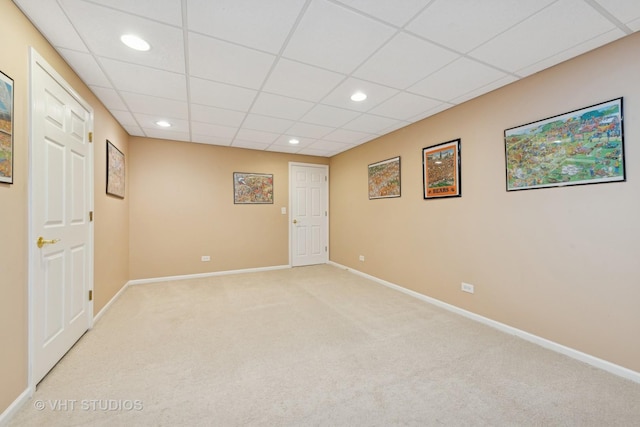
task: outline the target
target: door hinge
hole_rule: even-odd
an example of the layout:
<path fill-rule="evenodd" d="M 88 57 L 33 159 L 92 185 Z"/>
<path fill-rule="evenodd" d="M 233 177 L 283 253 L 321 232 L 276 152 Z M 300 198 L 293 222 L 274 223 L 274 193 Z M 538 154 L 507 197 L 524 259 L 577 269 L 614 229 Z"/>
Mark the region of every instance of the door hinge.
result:
<path fill-rule="evenodd" d="M 329 251 L 328 250 L 328 248 L 326 245 L 325 247 L 325 252 Z"/>
<path fill-rule="evenodd" d="M 89 301 L 92 301 L 93 299 L 93 291 L 91 290 L 89 290 Z"/>
<path fill-rule="evenodd" d="M 328 214 L 326 210 L 325 213 L 325 217 L 329 215 Z"/>
<path fill-rule="evenodd" d="M 329 181 L 328 180 L 328 177 L 327 176 L 323 177 L 325 178 L 325 182 Z"/>
<path fill-rule="evenodd" d="M 89 221 L 92 222 L 93 220 L 93 211 L 90 211 L 89 214 Z"/>
<path fill-rule="evenodd" d="M 92 143 L 93 141 L 93 132 L 89 132 L 88 135 L 89 142 Z"/>

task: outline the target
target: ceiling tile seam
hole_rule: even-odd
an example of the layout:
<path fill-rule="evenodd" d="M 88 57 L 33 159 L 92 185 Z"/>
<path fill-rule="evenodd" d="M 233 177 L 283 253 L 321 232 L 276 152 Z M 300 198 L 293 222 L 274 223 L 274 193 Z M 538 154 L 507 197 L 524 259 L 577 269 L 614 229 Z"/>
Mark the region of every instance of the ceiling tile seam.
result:
<path fill-rule="evenodd" d="M 614 32 L 621 29 L 614 27 L 602 33 L 595 35 L 589 39 L 583 40 L 579 43 L 562 50 L 533 63 L 526 66 L 520 69 L 515 71 L 515 73 L 521 76 L 520 78 L 526 77 L 522 72 L 523 69 L 534 67 L 538 64 L 542 63 L 546 61 L 555 56 L 561 55 L 566 52 L 574 49 L 591 41 L 611 32 Z M 569 58 L 567 58 L 559 62 L 555 61 L 553 66 L 559 65 L 567 61 Z M 571 60 L 583 54 L 576 55 L 574 54 L 569 56 Z M 587 49 L 582 53 L 585 53 L 592 49 Z M 548 65 L 544 69 L 550 68 Z M 530 76 L 530 73 L 526 74 Z"/>
<path fill-rule="evenodd" d="M 94 6 L 111 10 L 120 13 L 124 14 L 138 18 L 158 24 L 178 29 L 182 29 L 180 27 L 166 22 L 151 18 L 148 16 L 139 14 L 121 9 L 102 3 L 98 3 L 94 1 L 90 0 L 82 0 L 83 2 L 94 5 Z"/>
<path fill-rule="evenodd" d="M 340 0 L 326 0 L 327 2 L 332 3 L 337 6 L 350 11 L 367 18 L 378 22 L 385 25 L 393 28 L 397 30 L 401 28 L 401 27 L 377 17 L 369 14 L 361 10 L 341 2 Z"/>
<path fill-rule="evenodd" d="M 605 18 L 611 22 L 621 30 L 626 34 L 624 35 L 631 35 L 634 31 L 629 28 L 626 24 L 621 21 L 604 7 L 595 0 L 583 0 Z"/>
<path fill-rule="evenodd" d="M 67 12 L 59 0 L 55 1 L 68 22 L 69 27 L 73 29 L 80 40 L 87 49 L 87 51 L 93 58 L 106 79 L 112 85 L 109 89 L 113 90 L 123 103 L 133 118 L 135 122 L 145 136 L 148 136 L 144 128 L 133 114 L 129 106 L 116 88 L 116 86 L 105 70 L 98 56 L 94 55 L 88 44 L 74 25 Z M 79 78 L 84 82 L 77 71 L 76 73 Z"/>
<path fill-rule="evenodd" d="M 190 64 L 189 41 L 189 32 L 187 28 L 188 22 L 187 23 L 188 11 L 187 0 L 181 0 L 182 23 L 184 59 L 185 82 L 185 86 L 187 102 L 187 119 L 189 138 L 190 141 L 194 142 L 194 136 L 192 126 L 191 97 L 191 85 L 188 76 L 190 76 Z"/>
<path fill-rule="evenodd" d="M 267 82 L 273 73 L 275 68 L 282 57 L 282 55 L 293 35 L 296 31 L 308 9 L 312 1 L 313 0 L 306 0 L 305 4 L 304 4 L 289 31 L 273 61 L 270 68 L 266 74 L 259 89 L 257 91 L 251 103 L 247 109 L 246 113 L 231 141 L 231 146 L 233 146 L 234 141 L 235 141 L 240 130 L 243 126 L 248 116 L 252 111 L 258 98 L 262 92 Z M 304 114 L 308 113 L 313 107 L 310 107 Z"/>

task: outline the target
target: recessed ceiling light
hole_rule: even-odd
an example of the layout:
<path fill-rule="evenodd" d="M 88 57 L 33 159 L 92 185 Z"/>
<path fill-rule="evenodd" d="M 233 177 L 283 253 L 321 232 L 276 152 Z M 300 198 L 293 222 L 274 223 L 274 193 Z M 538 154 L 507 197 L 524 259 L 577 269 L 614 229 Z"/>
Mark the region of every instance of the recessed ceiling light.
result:
<path fill-rule="evenodd" d="M 368 96 L 364 93 L 359 91 L 353 94 L 350 99 L 353 101 L 358 102 L 364 101 L 367 97 Z"/>
<path fill-rule="evenodd" d="M 290 144 L 295 145 L 299 143 L 299 140 L 294 138 L 290 139 L 289 142 Z"/>
<path fill-rule="evenodd" d="M 133 49 L 140 51 L 149 51 L 150 47 L 149 43 L 137 36 L 130 34 L 126 34 L 121 36 L 121 41 L 127 46 Z"/>
<path fill-rule="evenodd" d="M 172 126 L 171 123 L 167 122 L 168 121 L 160 120 L 162 121 L 157 121 L 156 124 L 157 125 L 161 127 L 170 127 Z"/>

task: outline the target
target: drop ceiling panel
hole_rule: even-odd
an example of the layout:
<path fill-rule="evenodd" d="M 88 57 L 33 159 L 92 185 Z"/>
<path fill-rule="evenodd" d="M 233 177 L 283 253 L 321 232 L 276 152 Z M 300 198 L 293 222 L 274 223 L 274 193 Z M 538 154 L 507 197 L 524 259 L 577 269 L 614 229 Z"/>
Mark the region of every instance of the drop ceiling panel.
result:
<path fill-rule="evenodd" d="M 430 0 L 406 0 L 400 1 L 378 0 L 338 0 L 343 4 L 379 19 L 398 27 L 402 27 L 427 5 L 430 3 Z"/>
<path fill-rule="evenodd" d="M 70 19 L 74 21 L 76 29 L 94 55 L 175 72 L 185 73 L 183 33 L 180 29 L 119 11 L 78 0 L 65 0 L 63 3 Z M 141 52 L 133 50 L 124 45 L 120 40 L 121 35 L 133 33 L 149 42 L 152 48 L 146 52 Z"/>
<path fill-rule="evenodd" d="M 559 53 L 516 71 L 517 75 L 522 77 L 530 75 L 582 54 L 619 38 L 623 34 L 621 30 L 615 27 L 614 29 L 601 35 Z"/>
<path fill-rule="evenodd" d="M 290 58 L 331 70 L 347 74 L 354 69 L 394 34 L 396 30 L 386 25 L 325 0 L 313 0 L 310 5 L 284 51 L 284 56 Z"/>
<path fill-rule="evenodd" d="M 190 98 L 192 103 L 209 106 L 224 108 L 239 111 L 244 111 L 248 110 L 254 101 L 258 92 L 254 90 L 239 87 L 210 81 L 192 77 L 189 79 L 190 85 Z"/>
<path fill-rule="evenodd" d="M 295 122 L 291 120 L 281 119 L 265 116 L 254 114 L 248 114 L 243 123 L 243 126 L 248 129 L 260 130 L 269 132 L 282 133 L 291 127 Z"/>
<path fill-rule="evenodd" d="M 320 139 L 332 132 L 334 128 L 330 127 L 298 122 L 292 126 L 287 130 L 287 134 L 296 136 L 309 138 Z"/>
<path fill-rule="evenodd" d="M 244 112 L 242 112 L 196 104 L 192 104 L 190 109 L 191 115 L 191 119 L 198 122 L 214 124 L 233 127 L 239 127 L 242 123 L 246 115 Z"/>
<path fill-rule="evenodd" d="M 169 139 L 179 141 L 190 142 L 191 138 L 189 132 L 180 132 L 171 130 L 167 130 L 154 128 L 145 128 L 144 131 L 145 135 L 152 138 L 165 139 Z"/>
<path fill-rule="evenodd" d="M 613 29 L 614 25 L 583 0 L 560 0 L 544 10 L 505 32 L 479 48 L 471 52 L 471 56 L 511 72 L 524 68 L 571 48 L 587 40 L 596 37 Z M 553 30 L 540 32 L 540 28 L 548 28 Z M 515 45 L 519 54 L 513 54 Z"/>
<path fill-rule="evenodd" d="M 194 134 L 201 135 L 208 135 L 224 139 L 231 141 L 238 131 L 238 127 L 233 127 L 218 125 L 207 123 L 195 122 L 191 122 L 191 130 Z"/>
<path fill-rule="evenodd" d="M 318 150 L 322 150 L 326 152 L 344 151 L 353 147 L 355 145 L 333 141 L 324 140 L 320 141 L 316 141 L 307 148 Z"/>
<path fill-rule="evenodd" d="M 160 129 L 155 123 L 160 119 L 155 115 L 151 115 L 139 113 L 133 113 L 133 115 L 136 120 L 145 132 L 145 133 L 149 134 L 149 131 L 154 131 L 154 134 L 159 134 L 155 131 L 161 132 L 164 131 L 180 133 L 189 133 L 189 129 L 190 125 L 188 120 L 178 120 L 176 119 L 172 120 L 172 125 L 170 129 Z"/>
<path fill-rule="evenodd" d="M 405 29 L 462 53 L 465 53 L 482 44 L 553 2 L 554 0 L 519 1 L 509 0 L 487 0 L 479 1 L 457 0 L 436 0 L 413 21 Z"/>
<path fill-rule="evenodd" d="M 398 120 L 409 120 L 415 116 L 431 110 L 442 104 L 441 102 L 431 99 L 408 93 L 403 92 L 388 100 L 379 106 L 373 109 L 370 113 Z"/>
<path fill-rule="evenodd" d="M 266 75 L 274 62 L 275 56 L 251 49 L 194 33 L 189 33 L 189 54 L 190 74 L 194 76 L 219 82 L 236 85 L 247 88 L 257 89 L 263 84 Z"/>
<path fill-rule="evenodd" d="M 103 69 L 116 88 L 122 91 L 133 92 L 183 101 L 187 101 L 186 84 L 185 75 L 123 62 L 110 59 L 100 59 L 100 63 Z"/>
<path fill-rule="evenodd" d="M 303 148 L 308 146 L 317 141 L 318 140 L 313 138 L 299 137 L 295 138 L 300 142 L 294 145 L 289 143 L 289 141 L 293 137 L 289 135 L 282 135 L 273 142 L 272 146 L 288 147 L 292 147 L 297 151 Z"/>
<path fill-rule="evenodd" d="M 364 132 L 371 134 L 382 134 L 384 130 L 389 128 L 394 125 L 398 124 L 399 120 L 367 114 L 364 114 L 344 125 L 343 128 L 348 130 Z"/>
<path fill-rule="evenodd" d="M 507 74 L 469 59 L 465 58 L 460 58 L 453 62 L 412 86 L 406 91 L 438 99 L 444 101 L 449 101 L 507 76 Z"/>
<path fill-rule="evenodd" d="M 377 136 L 367 133 L 363 132 L 359 132 L 345 129 L 338 129 L 327 135 L 324 139 L 327 141 L 339 142 L 342 143 L 355 144 L 365 139 L 372 139 Z M 315 149 L 318 147 L 314 145 Z"/>
<path fill-rule="evenodd" d="M 418 81 L 456 59 L 459 55 L 428 42 L 406 33 L 400 33 L 387 44 L 357 70 L 354 75 L 362 79 L 399 89 L 404 89 L 414 84 Z"/>
<path fill-rule="evenodd" d="M 232 140 L 229 138 L 222 138 L 210 135 L 206 135 L 192 134 L 192 142 L 204 144 L 214 145 L 221 146 L 229 146 Z"/>
<path fill-rule="evenodd" d="M 270 145 L 271 144 L 251 141 L 238 140 L 234 140 L 232 144 L 231 144 L 233 147 L 250 149 L 257 150 L 266 150 Z"/>
<path fill-rule="evenodd" d="M 137 122 L 131 113 L 127 111 L 123 111 L 113 110 L 111 112 L 114 117 L 117 120 L 123 125 L 130 126 L 138 126 Z"/>
<path fill-rule="evenodd" d="M 601 5 L 604 9 L 620 21 L 628 25 L 634 22 L 640 20 L 640 1 L 618 0 L 597 0 L 597 3 Z"/>
<path fill-rule="evenodd" d="M 236 138 L 241 140 L 265 143 L 269 144 L 273 142 L 277 139 L 279 135 L 275 133 L 266 132 L 247 129 L 240 129 L 237 133 Z"/>
<path fill-rule="evenodd" d="M 127 107 L 124 103 L 118 92 L 113 89 L 93 86 L 90 86 L 91 91 L 96 95 L 105 106 L 108 110 L 127 110 Z"/>
<path fill-rule="evenodd" d="M 31 19 L 34 24 L 53 46 L 89 53 L 89 50 L 75 30 L 63 11 L 56 2 L 49 0 L 31 0 L 15 2 L 24 13 Z"/>
<path fill-rule="evenodd" d="M 181 0 L 137 0 L 133 1 L 129 0 L 90 0 L 94 3 L 106 6 L 146 18 L 176 26 L 178 27 L 182 25 L 182 4 Z"/>
<path fill-rule="evenodd" d="M 134 93 L 121 92 L 121 96 L 131 112 L 136 113 L 142 113 L 154 115 L 159 119 L 178 119 L 189 120 L 188 104 L 185 102 L 172 100 Z"/>
<path fill-rule="evenodd" d="M 278 95 L 270 94 L 262 92 L 257 98 L 251 109 L 251 112 L 256 114 L 279 118 L 293 120 L 298 120 L 308 111 L 312 108 L 314 104 L 310 102 L 285 97 Z"/>
<path fill-rule="evenodd" d="M 235 43 L 276 54 L 280 51 L 304 4 L 304 0 L 280 0 L 276 2 L 248 0 L 188 0 L 187 4 L 189 28 L 192 31 L 213 36 L 220 39 L 233 41 Z"/>
<path fill-rule="evenodd" d="M 317 105 L 307 113 L 302 119 L 303 122 L 333 127 L 340 127 L 361 114 L 354 111 L 342 109 L 330 106 L 322 105 Z"/>
<path fill-rule="evenodd" d="M 340 82 L 345 79 L 344 75 L 321 69 L 316 67 L 285 59 L 281 59 L 275 66 L 263 88 L 267 92 L 273 93 L 294 98 L 317 102 L 323 98 Z M 314 81 L 314 85 L 309 83 Z"/>
<path fill-rule="evenodd" d="M 85 84 L 105 87 L 111 87 L 111 83 L 103 72 L 99 65 L 91 54 L 62 48 L 60 48 L 59 51 L 65 60 L 74 70 L 77 74 L 87 76 L 85 80 Z"/>
<path fill-rule="evenodd" d="M 349 78 L 343 82 L 322 100 L 322 104 L 363 112 L 371 109 L 387 99 L 397 94 L 399 90 L 354 78 Z M 362 92 L 367 94 L 367 99 L 361 102 L 351 101 L 350 96 L 356 92 Z"/>

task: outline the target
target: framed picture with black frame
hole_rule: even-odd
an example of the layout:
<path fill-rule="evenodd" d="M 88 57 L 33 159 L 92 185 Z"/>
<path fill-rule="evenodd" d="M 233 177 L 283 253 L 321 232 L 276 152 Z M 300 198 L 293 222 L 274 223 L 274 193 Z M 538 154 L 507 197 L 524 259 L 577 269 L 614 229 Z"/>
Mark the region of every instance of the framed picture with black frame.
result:
<path fill-rule="evenodd" d="M 511 191 L 589 184 L 626 181 L 623 121 L 623 97 L 615 99 L 505 130 L 504 135 L 506 166 L 506 190 Z"/>
<path fill-rule="evenodd" d="M 423 170 L 423 193 L 424 199 L 438 199 L 454 197 L 461 197 L 461 139 L 457 139 L 424 148 L 422 152 Z"/>

